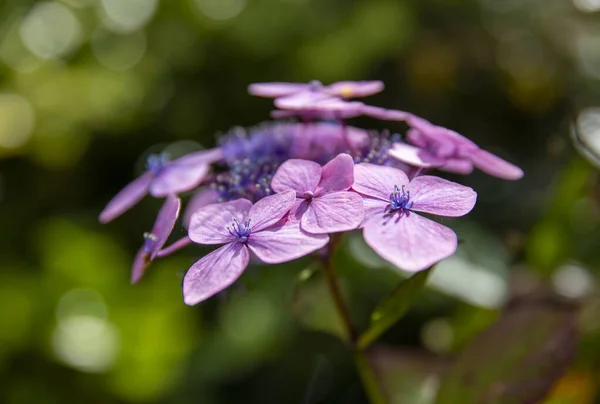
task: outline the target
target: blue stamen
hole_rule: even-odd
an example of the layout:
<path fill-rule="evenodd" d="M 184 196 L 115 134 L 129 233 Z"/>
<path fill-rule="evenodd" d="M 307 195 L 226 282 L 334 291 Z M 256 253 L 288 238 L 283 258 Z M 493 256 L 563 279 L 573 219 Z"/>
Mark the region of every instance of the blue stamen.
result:
<path fill-rule="evenodd" d="M 410 199 L 410 191 L 406 190 L 404 185 L 402 185 L 401 189 L 395 184 L 394 190 L 390 195 L 390 203 L 392 211 L 397 211 L 399 210 L 404 211 L 408 210 L 413 206 L 413 202 Z"/>
<path fill-rule="evenodd" d="M 155 242 L 156 242 L 157 238 L 154 234 L 147 232 L 143 234 L 144 242 L 143 247 L 143 251 L 148 254 L 149 254 L 153 251 Z"/>
<path fill-rule="evenodd" d="M 246 219 L 243 223 L 238 222 L 234 216 L 232 225 L 226 227 L 228 231 L 232 236 L 236 238 L 238 242 L 242 243 L 246 243 L 251 232 L 251 225 L 250 227 L 251 220 L 250 218 Z"/>
<path fill-rule="evenodd" d="M 165 152 L 161 152 L 163 153 L 149 155 L 146 162 L 146 166 L 147 170 L 155 174 L 160 173 L 165 166 L 169 160 L 169 154 Z"/>

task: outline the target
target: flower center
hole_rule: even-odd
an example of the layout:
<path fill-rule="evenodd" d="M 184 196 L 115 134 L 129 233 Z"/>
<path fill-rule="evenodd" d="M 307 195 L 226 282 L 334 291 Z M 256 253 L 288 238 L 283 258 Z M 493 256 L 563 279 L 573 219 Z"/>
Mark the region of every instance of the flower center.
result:
<path fill-rule="evenodd" d="M 410 191 L 406 190 L 404 185 L 400 188 L 395 184 L 394 190 L 390 195 L 390 203 L 392 211 L 401 210 L 407 210 L 412 207 L 413 203 L 410 199 Z"/>
<path fill-rule="evenodd" d="M 146 169 L 154 174 L 158 174 L 165 166 L 169 160 L 169 155 L 165 152 L 161 152 L 163 153 L 149 155 L 146 162 Z"/>
<path fill-rule="evenodd" d="M 150 254 L 154 248 L 154 245 L 157 239 L 157 237 L 153 234 L 149 232 L 147 232 L 143 234 L 144 241 L 143 250 L 145 253 Z"/>
<path fill-rule="evenodd" d="M 234 216 L 232 225 L 227 227 L 228 232 L 235 238 L 236 238 L 238 242 L 243 243 L 247 242 L 249 236 L 251 232 L 251 228 L 250 224 L 251 220 L 250 218 L 246 219 L 243 223 L 238 222 L 238 221 Z"/>
<path fill-rule="evenodd" d="M 302 197 L 302 198 L 306 200 L 310 200 L 314 197 L 314 193 L 311 191 L 305 191 Z"/>

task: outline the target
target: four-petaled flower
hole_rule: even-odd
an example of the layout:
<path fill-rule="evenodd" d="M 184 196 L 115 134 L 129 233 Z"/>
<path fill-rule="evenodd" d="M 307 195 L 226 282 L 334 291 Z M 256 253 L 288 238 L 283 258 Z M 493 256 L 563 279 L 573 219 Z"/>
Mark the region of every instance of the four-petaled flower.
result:
<path fill-rule="evenodd" d="M 143 275 L 146 269 L 157 256 L 173 229 L 180 212 L 181 204 L 181 200 L 175 196 L 170 195 L 166 199 L 161 208 L 151 231 L 144 234 L 144 243 L 136 255 L 132 268 L 131 279 L 131 283 L 137 283 Z"/>
<path fill-rule="evenodd" d="M 364 211 L 362 198 L 358 194 L 348 191 L 354 181 L 354 165 L 352 157 L 347 154 L 340 154 L 322 167 L 313 161 L 294 159 L 289 160 L 282 164 L 273 178 L 271 185 L 274 191 L 283 192 L 291 190 L 295 192 L 296 202 L 290 216 L 300 222 L 301 229 L 307 232 L 315 234 L 322 234 L 353 230 L 359 226 L 363 219 Z"/>
<path fill-rule="evenodd" d="M 489 174 L 503 179 L 512 180 L 520 179 L 523 175 L 523 171 L 518 167 L 485 150 L 481 149 L 473 142 L 452 130 L 435 125 L 421 118 L 408 114 L 405 119 L 411 127 L 407 134 L 407 140 L 410 144 L 396 142 L 390 151 L 390 155 L 405 163 L 419 167 L 430 167 L 461 174 L 470 174 L 475 167 Z"/>
<path fill-rule="evenodd" d="M 310 235 L 302 231 L 296 222 L 287 221 L 287 215 L 296 200 L 294 191 L 288 191 L 263 198 L 253 205 L 249 200 L 241 199 L 229 202 L 208 205 L 192 216 L 189 229 L 189 237 L 193 242 L 201 244 L 226 244 L 202 258 L 193 265 L 185 276 L 183 284 L 184 303 L 191 305 L 199 303 L 229 286 L 242 274 L 249 262 L 250 251 L 263 262 L 274 264 L 293 260 L 326 246 L 329 240 L 327 235 Z"/>
<path fill-rule="evenodd" d="M 357 164 L 355 168 L 355 181 L 352 188 L 363 196 L 365 208 L 365 220 L 362 225 L 365 242 L 383 258 L 400 268 L 409 271 L 420 271 L 453 254 L 457 247 L 457 236 L 451 229 L 415 213 L 420 212 L 450 217 L 464 216 L 475 206 L 477 195 L 471 188 L 432 176 L 419 176 L 409 182 L 407 175 L 402 171 L 395 168 L 368 164 Z"/>
<path fill-rule="evenodd" d="M 111 221 L 129 209 L 142 199 L 149 192 L 153 197 L 160 198 L 191 190 L 199 184 L 208 172 L 211 164 L 222 159 L 222 152 L 219 148 L 203 151 L 195 152 L 172 161 L 168 161 L 168 156 L 164 153 L 149 156 L 146 165 L 147 171 L 124 188 L 109 202 L 99 216 L 100 222 L 105 223 Z"/>

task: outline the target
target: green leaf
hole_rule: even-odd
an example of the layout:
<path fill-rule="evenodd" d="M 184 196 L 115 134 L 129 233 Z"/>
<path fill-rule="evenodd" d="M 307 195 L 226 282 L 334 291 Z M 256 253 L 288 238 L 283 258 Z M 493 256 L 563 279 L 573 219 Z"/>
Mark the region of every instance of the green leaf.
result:
<path fill-rule="evenodd" d="M 417 273 L 411 277 L 403 281 L 387 296 L 380 302 L 371 315 L 371 322 L 369 328 L 359 337 L 358 346 L 361 350 L 367 347 L 401 318 L 404 316 L 413 300 L 424 287 L 431 271 L 433 267 Z"/>
<path fill-rule="evenodd" d="M 546 298 L 542 301 L 525 302 L 511 308 L 493 325 L 473 340 L 459 355 L 443 377 L 435 404 L 533 404 L 542 399 L 571 362 L 574 354 L 577 340 L 576 310 L 573 305 L 553 299 Z"/>

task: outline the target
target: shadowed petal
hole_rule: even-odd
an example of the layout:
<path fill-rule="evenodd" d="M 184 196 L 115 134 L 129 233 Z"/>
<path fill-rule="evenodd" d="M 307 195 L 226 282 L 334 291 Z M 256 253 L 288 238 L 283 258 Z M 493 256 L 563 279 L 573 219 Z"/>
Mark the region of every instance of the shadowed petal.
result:
<path fill-rule="evenodd" d="M 147 172 L 133 181 L 124 188 L 111 200 L 100 214 L 99 217 L 99 222 L 106 223 L 111 221 L 129 209 L 143 198 L 148 192 L 148 188 L 154 177 L 153 173 Z"/>
<path fill-rule="evenodd" d="M 183 283 L 183 293 L 185 303 L 189 305 L 195 305 L 221 291 L 229 286 L 238 279 L 248 265 L 249 255 L 247 248 L 244 244 L 234 242 L 221 247 L 205 256 L 194 264 L 185 275 Z"/>
<path fill-rule="evenodd" d="M 258 232 L 279 222 L 292 208 L 296 200 L 295 192 L 291 191 L 285 191 L 280 193 L 268 196 L 255 203 L 250 210 L 249 217 L 251 220 L 251 224 L 252 232 Z"/>
<path fill-rule="evenodd" d="M 130 282 L 133 284 L 137 283 L 142 277 L 146 270 L 150 265 L 152 261 L 149 254 L 143 246 L 138 251 L 134 259 L 132 267 Z"/>
<path fill-rule="evenodd" d="M 401 170 L 391 167 L 381 166 L 364 163 L 355 165 L 354 172 L 354 185 L 351 187 L 356 191 L 362 194 L 386 201 L 389 201 L 390 195 L 393 191 L 395 185 L 399 186 L 406 185 L 409 181 L 407 175 Z"/>
<path fill-rule="evenodd" d="M 413 204 L 411 210 L 419 211 L 443 216 L 454 217 L 463 216 L 472 210 L 476 202 L 477 194 L 472 188 L 465 186 L 434 176 L 419 176 L 412 180 L 409 185 L 410 193 L 410 200 Z"/>
<path fill-rule="evenodd" d="M 314 191 L 320 181 L 322 169 L 318 163 L 309 160 L 291 159 L 283 163 L 277 170 L 271 182 L 272 189 L 276 192 L 281 192 L 289 190 L 295 191 L 298 197 L 302 197 L 306 191 Z"/>
<path fill-rule="evenodd" d="M 469 160 L 465 158 L 450 158 L 445 161 L 445 164 L 437 169 L 453 173 L 465 175 L 470 174 L 473 170 L 473 163 Z"/>
<path fill-rule="evenodd" d="M 345 98 L 355 98 L 369 96 L 381 92 L 384 88 L 384 83 L 380 81 L 340 81 L 325 87 L 322 91 L 327 93 Z"/>
<path fill-rule="evenodd" d="M 425 269 L 437 262 L 450 256 L 457 250 L 457 238 L 455 233 L 449 228 L 414 213 L 410 213 L 399 218 L 395 217 L 389 218 L 380 217 L 368 221 L 364 228 L 363 233 L 366 243 L 383 258 L 400 268 L 409 271 L 417 271 Z"/>
<path fill-rule="evenodd" d="M 354 192 L 342 191 L 324 195 L 313 199 L 310 203 L 307 210 L 302 217 L 301 224 L 302 230 L 314 234 L 324 234 L 352 230 L 357 228 L 363 220 L 364 214 L 364 206 L 362 197 Z"/>
<path fill-rule="evenodd" d="M 192 215 L 189 227 L 189 236 L 192 241 L 201 244 L 219 244 L 231 242 L 234 238 L 226 228 L 232 225 L 234 218 L 241 223 L 248 217 L 252 204 L 249 200 L 243 199 L 238 200 L 227 202 L 208 205 L 197 211 Z"/>
<path fill-rule="evenodd" d="M 201 189 L 197 191 L 187 204 L 183 217 L 183 226 L 188 229 L 192 215 L 201 208 L 210 204 L 217 203 L 219 197 L 217 191 L 209 187 Z"/>
<path fill-rule="evenodd" d="M 275 82 L 268 83 L 256 83 L 249 85 L 248 90 L 249 94 L 262 97 L 275 98 L 310 90 L 312 86 L 310 83 L 297 83 Z"/>
<path fill-rule="evenodd" d="M 156 255 L 158 258 L 167 256 L 193 243 L 191 239 L 187 236 L 185 236 L 176 241 L 165 248 L 160 250 Z"/>
<path fill-rule="evenodd" d="M 251 234 L 248 240 L 248 246 L 253 253 L 263 262 L 273 264 L 290 261 L 306 255 L 323 247 L 330 241 L 328 235 L 310 235 L 300 230 L 298 223 L 286 223 L 277 225 L 256 233 Z"/>
<path fill-rule="evenodd" d="M 322 167 L 321 179 L 315 191 L 315 195 L 322 195 L 327 193 L 348 190 L 353 185 L 354 179 L 354 163 L 353 158 L 349 155 L 344 153 L 338 155 Z"/>
<path fill-rule="evenodd" d="M 517 180 L 523 177 L 524 174 L 522 169 L 510 163 L 491 153 L 481 149 L 477 149 L 470 154 L 471 159 L 476 167 L 482 171 L 486 172 L 488 174 L 507 180 Z"/>
<path fill-rule="evenodd" d="M 190 190 L 194 188 L 204 179 L 210 168 L 209 164 L 205 163 L 193 164 L 178 164 L 173 162 L 164 167 L 164 168 L 151 183 L 149 189 L 151 195 L 160 198 L 172 194 L 176 194 Z"/>
<path fill-rule="evenodd" d="M 429 167 L 443 165 L 446 160 L 438 158 L 417 147 L 403 143 L 394 143 L 392 147 L 389 151 L 389 155 L 401 161 L 413 166 L 426 168 Z"/>

